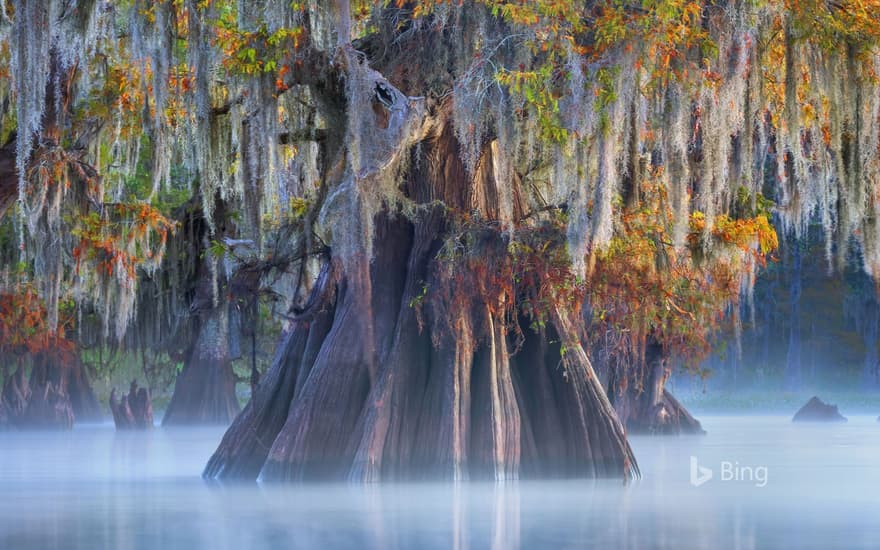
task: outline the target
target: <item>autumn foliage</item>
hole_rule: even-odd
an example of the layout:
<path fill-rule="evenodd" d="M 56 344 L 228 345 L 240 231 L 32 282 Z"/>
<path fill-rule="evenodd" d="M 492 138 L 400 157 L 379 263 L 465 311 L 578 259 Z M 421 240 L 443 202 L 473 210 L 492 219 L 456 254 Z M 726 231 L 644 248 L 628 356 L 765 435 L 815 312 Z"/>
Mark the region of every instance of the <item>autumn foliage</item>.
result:
<path fill-rule="evenodd" d="M 643 187 L 643 200 L 632 206 L 619 205 L 619 227 L 609 246 L 597 252 L 589 280 L 588 301 L 592 311 L 591 338 L 615 364 L 637 366 L 645 362 L 645 353 L 649 343 L 660 344 L 667 356 L 677 356 L 683 364 L 694 368 L 710 351 L 710 338 L 721 326 L 730 308 L 738 308 L 743 291 L 750 287 L 756 271 L 778 247 L 778 235 L 764 213 L 738 218 L 721 214 L 710 224 L 702 212 L 692 213 L 686 243 L 675 243 L 671 231 L 673 217 L 663 188 L 648 181 Z"/>
<path fill-rule="evenodd" d="M 155 208 L 145 203 L 138 204 L 118 204 L 108 207 L 103 215 L 94 211 L 80 220 L 80 226 L 72 232 L 79 238 L 79 243 L 74 247 L 72 252 L 77 271 L 88 263 L 99 274 L 110 276 L 119 271 L 130 279 L 135 279 L 137 267 L 158 264 L 170 233 L 176 225 L 164 216 Z"/>
<path fill-rule="evenodd" d="M 59 319 L 59 329 L 55 331 L 51 330 L 47 322 L 46 307 L 33 285 L 26 283 L 13 285 L 0 292 L 0 355 L 8 359 L 13 357 L 16 363 L 20 364 L 37 355 L 50 355 L 58 359 L 63 359 L 74 352 L 74 343 L 65 336 L 66 329 L 72 326 L 72 316 L 68 315 Z M 7 363 L 1 366 L 13 367 Z"/>

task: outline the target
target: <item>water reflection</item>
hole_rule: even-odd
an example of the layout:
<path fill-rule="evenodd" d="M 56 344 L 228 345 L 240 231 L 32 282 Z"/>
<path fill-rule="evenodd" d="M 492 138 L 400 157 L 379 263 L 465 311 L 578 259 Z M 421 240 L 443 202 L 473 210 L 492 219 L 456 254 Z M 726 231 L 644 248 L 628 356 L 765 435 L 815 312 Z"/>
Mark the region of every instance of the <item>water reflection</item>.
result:
<path fill-rule="evenodd" d="M 880 475 L 875 463 L 880 453 L 880 427 L 873 418 L 852 418 L 846 425 L 794 427 L 783 418 L 706 418 L 709 435 L 702 438 L 637 438 L 633 441 L 646 479 L 626 487 L 615 481 L 552 481 L 546 482 L 442 484 L 260 486 L 253 484 L 214 485 L 202 482 L 197 475 L 222 434 L 216 429 L 158 430 L 149 434 L 115 433 L 110 426 L 80 428 L 69 434 L 0 434 L 0 549 L 192 549 L 335 548 L 416 549 L 617 548 L 639 550 L 651 548 L 875 548 L 880 538 Z M 768 486 L 758 489 L 753 483 L 720 480 L 717 465 L 726 460 L 769 468 Z M 716 478 L 697 488 L 689 483 L 689 456 L 716 470 Z"/>

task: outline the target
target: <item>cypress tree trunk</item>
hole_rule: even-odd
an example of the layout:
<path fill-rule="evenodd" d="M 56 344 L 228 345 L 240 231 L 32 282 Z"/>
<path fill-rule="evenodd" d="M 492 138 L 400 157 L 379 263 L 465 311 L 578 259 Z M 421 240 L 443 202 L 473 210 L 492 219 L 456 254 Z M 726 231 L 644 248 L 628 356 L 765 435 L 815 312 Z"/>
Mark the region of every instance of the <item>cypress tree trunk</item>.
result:
<path fill-rule="evenodd" d="M 90 382 L 85 365 L 77 359 L 66 366 L 61 367 L 66 378 L 65 388 L 70 400 L 76 422 L 98 422 L 102 420 L 103 414 Z"/>
<path fill-rule="evenodd" d="M 8 426 L 14 426 L 19 422 L 25 411 L 30 398 L 31 392 L 24 366 L 19 365 L 13 373 L 5 379 L 0 400 L 0 405 L 2 405 L 3 415 Z"/>
<path fill-rule="evenodd" d="M 20 366 L 5 380 L 0 400 L 0 425 L 32 428 L 71 429 L 75 421 L 100 421 L 102 417 L 101 410 L 90 384 L 84 366 L 74 354 L 62 354 L 59 358 L 46 354 L 38 354 L 33 359 L 33 363 L 28 376 L 24 366 Z"/>
<path fill-rule="evenodd" d="M 240 409 L 235 393 L 236 380 L 229 352 L 229 324 L 228 305 L 224 302 L 199 315 L 198 336 L 191 349 L 183 369 L 177 378 L 173 395 L 161 423 L 166 426 L 188 424 L 228 424 L 238 413 Z"/>
<path fill-rule="evenodd" d="M 646 347 L 643 368 L 634 376 L 630 376 L 625 385 L 616 384 L 612 379 L 609 391 L 615 410 L 629 432 L 660 435 L 683 434 L 701 434 L 705 433 L 700 424 L 665 387 L 671 373 L 671 368 L 663 353 L 662 346 L 650 340 Z"/>
<path fill-rule="evenodd" d="M 233 356 L 232 344 L 239 335 L 232 333 L 240 328 L 232 322 L 231 308 L 235 307 L 233 282 L 227 280 L 223 266 L 218 262 L 211 264 L 213 252 L 208 247 L 208 230 L 202 207 L 191 204 L 184 219 L 187 229 L 180 237 L 186 241 L 176 244 L 186 250 L 181 262 L 193 261 L 197 262 L 190 270 L 184 268 L 183 273 L 191 273 L 193 287 L 190 309 L 191 323 L 190 327 L 193 339 L 185 353 L 184 365 L 176 380 L 173 394 L 162 420 L 162 426 L 196 424 L 229 424 L 241 409 L 235 392 L 236 378 L 232 365 Z M 216 197 L 214 209 L 215 232 L 210 237 L 220 241 L 235 234 L 225 202 Z"/>
<path fill-rule="evenodd" d="M 786 389 L 795 390 L 800 389 L 802 376 L 801 369 L 801 340 L 800 303 L 802 287 L 802 262 L 800 244 L 797 239 L 793 239 L 789 256 L 792 263 L 790 270 L 789 295 L 789 312 L 790 324 L 784 376 Z"/>
<path fill-rule="evenodd" d="M 516 198 L 518 181 L 501 181 L 495 174 L 491 143 L 487 143 L 475 173 L 470 176 L 462 163 L 451 123 L 449 101 L 434 105 L 426 115 L 422 101 L 407 97 L 348 52 L 346 69 L 348 109 L 367 107 L 349 127 L 349 144 L 338 180 L 331 184 L 320 216 L 331 252 L 315 282 L 306 312 L 296 317 L 282 338 L 272 365 L 244 412 L 236 418 L 204 471 L 205 478 L 280 481 L 331 479 L 369 481 L 429 478 L 453 479 L 484 478 L 502 480 L 541 475 L 632 478 L 639 472 L 622 427 L 584 351 L 567 304 L 554 304 L 548 312 L 552 322 L 538 333 L 528 329 L 529 320 L 510 315 L 512 299 L 535 289 L 511 277 L 508 237 L 496 222 L 502 209 L 502 185 L 510 186 Z M 399 173 L 399 159 L 409 160 L 401 181 L 394 183 L 414 205 L 405 216 L 395 213 L 390 203 L 370 198 Z M 471 211 L 476 219 L 489 221 L 473 228 L 454 213 Z M 459 238 L 463 244 L 459 254 L 448 251 Z M 513 205 L 514 216 L 523 210 Z"/>
<path fill-rule="evenodd" d="M 73 425 L 75 416 L 74 411 L 68 391 L 69 387 L 69 367 L 42 354 L 35 356 L 27 388 L 29 392 L 27 402 L 18 421 L 19 426 L 28 428 L 71 429 Z"/>

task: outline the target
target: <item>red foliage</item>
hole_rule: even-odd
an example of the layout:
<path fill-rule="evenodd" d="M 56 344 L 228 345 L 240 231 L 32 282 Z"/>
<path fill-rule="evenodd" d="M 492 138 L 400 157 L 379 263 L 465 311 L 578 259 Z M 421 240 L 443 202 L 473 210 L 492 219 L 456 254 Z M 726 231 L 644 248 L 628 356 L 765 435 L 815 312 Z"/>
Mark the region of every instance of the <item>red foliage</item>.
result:
<path fill-rule="evenodd" d="M 43 301 L 31 284 L 23 283 L 0 292 L 0 354 L 7 356 L 14 356 L 19 362 L 37 355 L 58 359 L 58 364 L 65 364 L 75 349 L 75 344 L 65 336 L 66 329 L 72 325 L 72 318 L 60 319 L 58 331 L 51 331 L 47 322 L 47 311 Z"/>

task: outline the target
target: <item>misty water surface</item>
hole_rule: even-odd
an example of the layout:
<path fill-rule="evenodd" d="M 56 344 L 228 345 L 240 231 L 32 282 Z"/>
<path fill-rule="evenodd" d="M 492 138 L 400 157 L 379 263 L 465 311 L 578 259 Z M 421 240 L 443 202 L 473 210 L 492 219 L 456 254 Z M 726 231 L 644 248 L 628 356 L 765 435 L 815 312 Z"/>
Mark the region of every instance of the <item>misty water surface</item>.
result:
<path fill-rule="evenodd" d="M 626 487 L 615 481 L 528 481 L 498 485 L 486 483 L 444 484 L 259 486 L 254 483 L 220 487 L 200 480 L 200 471 L 222 435 L 222 429 L 158 429 L 151 433 L 116 433 L 112 426 L 79 427 L 69 433 L 0 433 L 0 549 L 116 549 L 411 548 L 611 548 L 640 549 L 735 548 L 880 548 L 880 424 L 872 417 L 851 417 L 847 424 L 792 425 L 788 416 L 701 417 L 709 435 L 701 437 L 631 438 L 645 478 Z M 722 480 L 722 461 L 746 474 L 745 467 L 766 468 L 767 480 Z M 689 482 L 691 455 L 703 467 L 713 469 L 713 478 L 697 488 Z"/>

